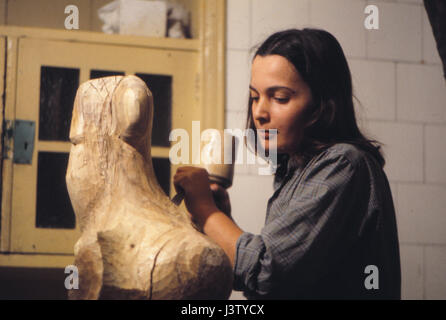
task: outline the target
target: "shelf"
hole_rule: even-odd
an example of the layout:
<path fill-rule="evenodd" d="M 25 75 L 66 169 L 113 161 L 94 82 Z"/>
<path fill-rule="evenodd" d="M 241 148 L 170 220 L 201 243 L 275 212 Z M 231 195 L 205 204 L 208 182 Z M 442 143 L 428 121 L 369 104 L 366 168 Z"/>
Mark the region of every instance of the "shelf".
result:
<path fill-rule="evenodd" d="M 63 268 L 74 263 L 74 255 L 56 255 L 51 254 L 47 255 L 43 254 L 5 254 L 1 253 L 0 256 L 0 266 L 5 267 L 26 267 L 49 268 Z"/>
<path fill-rule="evenodd" d="M 43 28 L 18 27 L 10 26 L 0 26 L 0 35 L 4 35 L 21 38 L 31 37 L 37 39 L 56 40 L 74 42 L 78 42 L 100 44 L 121 45 L 129 47 L 138 47 L 164 49 L 190 51 L 200 51 L 200 40 L 194 39 L 155 38 L 147 37 L 112 34 L 107 34 L 99 32 L 72 30 L 59 30 Z"/>

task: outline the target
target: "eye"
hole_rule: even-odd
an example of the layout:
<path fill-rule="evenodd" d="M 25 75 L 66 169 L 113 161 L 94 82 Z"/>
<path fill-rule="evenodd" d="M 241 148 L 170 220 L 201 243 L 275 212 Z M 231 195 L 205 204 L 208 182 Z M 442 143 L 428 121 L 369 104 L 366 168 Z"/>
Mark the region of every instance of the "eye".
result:
<path fill-rule="evenodd" d="M 252 101 L 256 101 L 256 103 L 259 99 L 259 97 L 257 96 L 251 96 L 248 98 Z"/>
<path fill-rule="evenodd" d="M 274 97 L 274 101 L 275 99 L 278 103 L 282 104 L 289 103 L 287 102 L 291 99 L 288 97 Z"/>

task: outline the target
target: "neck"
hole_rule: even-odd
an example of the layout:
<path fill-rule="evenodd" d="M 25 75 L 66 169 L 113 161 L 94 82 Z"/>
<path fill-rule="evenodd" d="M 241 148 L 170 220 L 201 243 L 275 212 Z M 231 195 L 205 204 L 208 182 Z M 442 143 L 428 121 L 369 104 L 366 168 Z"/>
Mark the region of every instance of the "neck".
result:
<path fill-rule="evenodd" d="M 120 161 L 116 161 L 113 169 L 114 175 L 113 180 L 109 187 L 108 194 L 114 199 L 108 199 L 107 203 L 117 203 L 117 207 L 131 207 L 133 212 L 134 210 L 150 215 L 163 215 L 169 217 L 175 217 L 175 221 L 181 220 L 190 223 L 190 219 L 187 213 L 173 204 L 161 188 L 158 182 L 153 169 L 150 147 L 145 150 L 147 150 L 144 155 L 128 144 L 121 141 L 119 142 L 117 159 Z M 115 209 L 109 208 L 113 211 Z"/>

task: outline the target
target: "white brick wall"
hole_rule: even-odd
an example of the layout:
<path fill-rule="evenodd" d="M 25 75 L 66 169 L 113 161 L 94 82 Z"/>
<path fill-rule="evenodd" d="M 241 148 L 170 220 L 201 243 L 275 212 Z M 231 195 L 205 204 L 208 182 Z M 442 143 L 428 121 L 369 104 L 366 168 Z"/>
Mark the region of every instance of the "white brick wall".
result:
<path fill-rule="evenodd" d="M 426 278 L 425 282 L 426 288 L 426 299 L 439 299 L 444 300 L 446 296 L 446 278 L 445 274 L 446 258 L 446 248 L 443 246 L 431 246 L 426 248 L 425 258 Z"/>
<path fill-rule="evenodd" d="M 356 97 L 360 100 L 361 104 L 360 108 L 364 108 L 364 110 L 358 110 L 361 114 L 362 118 L 377 120 L 395 120 L 396 116 L 396 89 L 396 71 L 395 63 L 391 62 L 381 61 L 349 59 L 349 63 L 352 75 L 353 84 Z"/>
<path fill-rule="evenodd" d="M 397 2 L 403 3 L 407 3 L 422 4 L 423 2 L 423 0 L 397 0 Z"/>
<path fill-rule="evenodd" d="M 442 69 L 435 65 L 408 64 L 404 63 L 397 63 L 397 118 L 404 121 L 434 123 L 446 123 L 446 89 L 444 79 L 442 73 Z"/>
<path fill-rule="evenodd" d="M 251 7 L 250 6 L 251 1 L 227 0 L 227 47 L 230 49 L 248 49 L 250 46 L 250 11 Z"/>
<path fill-rule="evenodd" d="M 421 51 L 422 44 L 421 33 L 421 13 L 422 7 L 418 6 L 394 3 L 382 3 L 376 2 L 380 15 L 379 24 L 379 30 L 368 31 L 367 36 L 368 57 L 372 58 L 387 59 L 403 61 L 414 61 L 419 62 L 422 56 Z"/>
<path fill-rule="evenodd" d="M 387 163 L 384 169 L 390 181 L 398 222 L 402 268 L 402 299 L 446 299 L 446 161 L 446 88 L 439 59 L 430 25 L 421 0 L 228 0 L 227 69 L 227 128 L 244 128 L 248 93 L 250 49 L 261 42 L 265 37 L 275 31 L 290 27 L 299 28 L 309 26 L 326 29 L 337 37 L 344 49 L 351 68 L 355 94 L 362 104 L 356 103 L 357 117 L 365 134 L 384 143 L 383 148 Z M 245 230 L 258 233 L 263 223 L 267 200 L 272 193 L 272 177 L 258 177 L 255 166 L 237 166 L 234 185 L 230 190 L 234 218 Z M 369 4 L 377 5 L 380 13 L 380 30 L 368 30 L 364 28 L 365 6 Z M 234 293 L 231 298 L 242 298 L 241 293 Z"/>
<path fill-rule="evenodd" d="M 360 57 L 365 57 L 366 53 L 366 31 L 363 26 L 364 22 L 364 9 L 366 6 L 366 1 L 360 0 L 311 0 L 310 22 L 311 26 L 328 30 L 337 38 L 343 48 L 347 56 Z"/>
<path fill-rule="evenodd" d="M 384 169 L 389 179 L 394 181 L 419 182 L 423 182 L 423 126 L 420 124 L 411 124 L 385 121 L 387 122 L 369 121 L 367 130 L 362 131 L 370 137 L 374 138 L 383 143 L 382 148 L 386 158 L 386 164 Z"/>
<path fill-rule="evenodd" d="M 406 243 L 446 245 L 446 216 L 445 212 L 446 204 L 446 188 L 442 186 L 438 186 L 423 184 L 416 184 L 400 183 L 398 186 L 398 196 L 397 207 L 399 222 L 399 235 L 400 241 Z"/>
<path fill-rule="evenodd" d="M 251 16 L 252 20 L 251 33 L 252 31 L 251 45 L 254 46 L 260 43 L 269 35 L 273 32 L 288 28 L 300 28 L 305 26 L 308 24 L 309 0 L 277 0 L 273 1 L 269 0 L 251 0 Z M 241 2 L 245 0 L 238 0 Z"/>
<path fill-rule="evenodd" d="M 226 56 L 226 109 L 232 111 L 244 111 L 246 110 L 249 94 L 248 87 L 249 89 L 250 75 L 250 56 L 248 50 L 228 50 Z"/>
<path fill-rule="evenodd" d="M 234 179 L 234 185 L 229 190 L 229 194 L 233 203 L 236 204 L 243 203 L 243 207 L 236 210 L 232 210 L 232 214 L 234 219 L 243 230 L 253 233 L 259 233 L 264 225 L 267 203 L 273 192 L 272 181 L 273 183 L 273 176 L 241 175 L 237 175 Z"/>
<path fill-rule="evenodd" d="M 408 299 L 412 300 L 417 299 L 423 299 L 424 297 L 423 285 L 424 265 L 424 250 L 423 246 L 413 245 L 407 245 L 403 244 L 400 246 L 401 268 L 402 290 L 402 299 Z"/>
<path fill-rule="evenodd" d="M 446 162 L 446 138 L 446 126 L 442 125 L 429 125 L 425 127 L 425 142 L 426 174 L 426 178 L 427 182 L 432 183 L 439 183 L 445 185 L 446 183 L 446 170 L 445 166 Z"/>

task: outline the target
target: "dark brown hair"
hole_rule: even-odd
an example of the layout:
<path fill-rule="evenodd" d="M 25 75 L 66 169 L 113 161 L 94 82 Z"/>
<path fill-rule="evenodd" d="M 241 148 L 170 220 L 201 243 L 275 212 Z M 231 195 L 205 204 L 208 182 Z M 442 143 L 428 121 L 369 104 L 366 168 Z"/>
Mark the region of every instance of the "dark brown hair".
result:
<path fill-rule="evenodd" d="M 349 67 L 341 46 L 334 36 L 323 30 L 306 28 L 301 30 L 297 29 L 291 29 L 275 33 L 265 40 L 257 50 L 254 56 L 280 55 L 292 63 L 310 89 L 313 97 L 312 102 L 304 113 L 303 139 L 295 154 L 298 162 L 310 158 L 316 154 L 337 143 L 349 143 L 369 152 L 374 156 L 380 165 L 384 168 L 385 160 L 380 149 L 380 143 L 375 140 L 367 139 L 360 131 L 357 124 L 354 107 L 351 75 Z M 248 110 L 247 128 L 256 130 L 252 114 L 252 101 L 250 98 Z"/>

